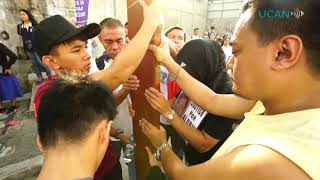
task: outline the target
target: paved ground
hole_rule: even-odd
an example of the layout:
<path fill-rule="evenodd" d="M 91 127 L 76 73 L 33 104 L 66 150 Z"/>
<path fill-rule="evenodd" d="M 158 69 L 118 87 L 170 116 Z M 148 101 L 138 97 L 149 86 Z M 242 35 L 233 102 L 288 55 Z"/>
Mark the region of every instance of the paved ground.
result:
<path fill-rule="evenodd" d="M 32 161 L 24 164 L 20 162 L 22 162 L 36 157 L 40 155 L 40 153 L 37 148 L 35 138 L 36 140 L 36 121 L 35 123 L 33 112 L 29 112 L 29 108 L 30 100 L 24 100 L 19 102 L 19 107 L 16 113 L 4 119 L 3 120 L 4 116 L 0 116 L 0 133 L 0 142 L 5 148 L 0 149 L 0 179 L 3 179 L 12 175 L 18 174 L 22 171 L 27 171 L 26 174 L 31 171 L 27 169 L 35 167 L 36 163 Z M 5 126 L 5 124 L 15 121 L 21 123 L 20 125 L 10 126 Z M 39 168 L 39 162 L 38 165 Z"/>

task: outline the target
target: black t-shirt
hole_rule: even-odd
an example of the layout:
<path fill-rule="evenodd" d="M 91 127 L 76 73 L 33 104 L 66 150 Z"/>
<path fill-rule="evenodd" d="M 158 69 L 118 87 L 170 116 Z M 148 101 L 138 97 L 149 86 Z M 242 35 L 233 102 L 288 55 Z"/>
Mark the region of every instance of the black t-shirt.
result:
<path fill-rule="evenodd" d="M 156 166 L 152 166 L 154 167 L 151 167 L 147 175 L 147 176 L 146 180 L 167 180 L 166 176 L 165 175 L 161 170 L 160 167 Z"/>
<path fill-rule="evenodd" d="M 232 119 L 224 117 L 218 116 L 212 114 L 208 114 L 198 128 L 201 131 L 205 131 L 206 133 L 214 138 L 219 139 L 220 141 L 206 153 L 200 153 L 194 148 L 193 148 L 191 144 L 186 145 L 184 151 L 185 151 L 186 159 L 189 164 L 190 165 L 194 165 L 202 163 L 210 159 L 213 155 L 221 146 L 230 135 L 233 131 L 233 125 L 237 120 Z"/>

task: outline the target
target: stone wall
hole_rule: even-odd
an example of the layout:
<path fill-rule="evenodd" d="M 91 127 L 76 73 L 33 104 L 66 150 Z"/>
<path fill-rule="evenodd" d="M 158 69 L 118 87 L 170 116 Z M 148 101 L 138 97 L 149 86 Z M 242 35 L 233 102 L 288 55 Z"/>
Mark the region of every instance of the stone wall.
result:
<path fill-rule="evenodd" d="M 16 52 L 16 46 L 22 46 L 21 37 L 17 35 L 17 31 L 16 26 L 20 21 L 19 17 L 18 10 L 22 8 L 29 9 L 35 17 L 38 22 L 49 16 L 56 14 L 60 14 L 64 16 L 69 20 L 74 21 L 75 14 L 74 1 L 72 0 L 67 1 L 63 0 L 1 0 L 0 3 L 1 10 L 0 13 L 0 31 L 4 30 L 8 32 L 10 36 L 10 40 L 3 42 L 9 47 Z"/>
<path fill-rule="evenodd" d="M 23 8 L 31 11 L 37 21 L 40 21 L 49 16 L 57 14 L 61 14 L 69 20 L 74 22 L 75 16 L 74 0 L 64 1 L 66 0 L 1 0 L 0 3 L 1 10 L 0 13 L 0 31 L 7 31 L 11 38 L 7 41 L 1 40 L 6 46 L 10 48 L 13 52 L 17 53 L 17 46 L 22 47 L 22 42 L 21 37 L 17 33 L 17 24 L 21 22 L 19 16 L 18 10 Z M 13 66 L 12 68 L 15 73 L 24 92 L 30 91 L 32 86 L 28 79 L 28 74 L 33 72 L 30 60 L 18 60 Z"/>
<path fill-rule="evenodd" d="M 10 37 L 11 38 L 7 41 L 1 40 L 4 44 L 6 44 L 9 48 L 15 52 L 16 52 L 16 48 L 14 48 L 18 45 L 21 45 L 21 41 L 19 36 L 17 34 L 17 29 L 16 27 L 19 22 L 18 11 L 15 5 L 16 5 L 14 1 L 10 0 L 1 0 L 0 3 L 1 10 L 0 13 L 0 31 L 6 31 L 9 33 Z M 26 6 L 29 4 L 25 3 L 28 1 L 21 2 L 20 6 Z"/>

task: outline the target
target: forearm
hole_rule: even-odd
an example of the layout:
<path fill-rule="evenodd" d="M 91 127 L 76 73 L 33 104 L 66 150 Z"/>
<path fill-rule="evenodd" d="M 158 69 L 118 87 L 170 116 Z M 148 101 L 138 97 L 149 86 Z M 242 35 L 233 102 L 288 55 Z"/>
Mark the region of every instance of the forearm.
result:
<path fill-rule="evenodd" d="M 5 69 L 10 69 L 12 65 L 16 62 L 17 58 L 18 58 L 17 55 L 8 48 L 2 44 L 0 42 L 0 52 L 9 57 L 10 58 L 9 61 L 5 62 L 4 61 L 5 67 Z"/>
<path fill-rule="evenodd" d="M 125 46 L 122 50 L 116 57 L 114 61 L 110 67 L 102 71 L 92 74 L 93 78 L 100 80 L 106 84 L 110 89 L 114 89 L 121 84 L 127 80 L 132 73 L 133 73 L 140 63 L 148 48 L 149 44 L 154 32 L 157 27 L 148 22 L 144 22 L 138 32 L 130 42 L 127 46 Z"/>
<path fill-rule="evenodd" d="M 186 123 L 185 122 L 184 120 L 177 115 L 175 115 L 173 120 L 171 124 L 173 128 L 177 131 L 178 134 L 195 148 L 198 152 L 203 153 L 208 151 L 209 150 L 219 142 L 219 140 L 214 138 L 210 136 L 210 138 L 206 137 L 201 131 L 197 129 L 192 127 Z"/>
<path fill-rule="evenodd" d="M 121 89 L 116 95 L 115 93 L 115 98 L 118 106 L 119 105 L 120 105 L 128 95 L 129 93 L 129 91 L 128 91 L 123 88 L 121 88 Z"/>
<path fill-rule="evenodd" d="M 171 150 L 173 149 L 166 147 L 168 148 L 164 148 L 161 152 L 161 160 L 165 173 L 170 180 L 176 180 L 178 176 L 180 179 L 184 179 L 181 177 L 184 177 L 184 171 L 189 168 L 177 157 L 177 155 Z"/>
<path fill-rule="evenodd" d="M 182 90 L 188 97 L 202 108 L 210 113 L 226 117 L 237 119 L 243 119 L 244 113 L 250 111 L 254 105 L 255 101 L 250 100 L 231 94 L 218 94 L 213 91 L 209 88 L 194 78 L 190 75 L 182 68 L 178 74 L 176 81 Z M 180 67 L 181 66 L 174 62 L 172 58 L 170 60 L 166 60 L 163 65 L 166 67 L 171 75 L 176 75 Z"/>
<path fill-rule="evenodd" d="M 170 106 L 170 107 L 174 107 L 173 106 L 176 100 L 175 96 L 174 98 L 169 99 L 168 102 Z"/>

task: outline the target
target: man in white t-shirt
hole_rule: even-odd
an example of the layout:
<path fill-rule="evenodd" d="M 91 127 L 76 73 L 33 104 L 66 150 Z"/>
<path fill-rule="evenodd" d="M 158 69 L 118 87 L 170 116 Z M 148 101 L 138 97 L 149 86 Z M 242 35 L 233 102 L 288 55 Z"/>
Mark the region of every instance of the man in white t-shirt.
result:
<path fill-rule="evenodd" d="M 125 145 L 131 143 L 129 137 L 133 132 L 132 119 L 129 115 L 128 108 L 129 103 L 130 105 L 130 99 L 129 94 L 130 90 L 136 90 L 138 87 L 138 82 L 136 76 L 131 76 L 129 79 L 130 82 L 136 82 L 136 84 L 130 84 L 126 83 L 120 86 L 113 91 L 115 97 L 118 104 L 118 113 L 113 122 L 112 127 L 110 133 L 111 137 L 110 138 L 117 156 L 119 161 L 122 149 L 124 149 Z M 108 68 L 112 64 L 115 57 L 119 54 L 121 50 L 125 45 L 125 40 L 126 36 L 124 28 L 120 20 L 113 18 L 106 18 L 100 22 L 101 29 L 101 33 L 98 37 L 105 50 L 105 52 L 98 58 L 96 58 L 96 64 L 98 69 L 101 70 Z M 135 170 L 129 166 L 129 174 L 130 180 L 136 176 L 133 174 Z M 133 162 L 129 164 L 134 164 Z"/>
<path fill-rule="evenodd" d="M 229 44 L 229 40 L 227 36 L 225 36 L 223 41 L 223 45 L 222 48 L 225 54 L 225 58 L 226 56 L 225 60 L 227 61 L 232 54 L 232 48 Z"/>
<path fill-rule="evenodd" d="M 201 39 L 201 33 L 199 28 L 194 28 L 193 35 L 192 34 L 192 39 Z"/>

